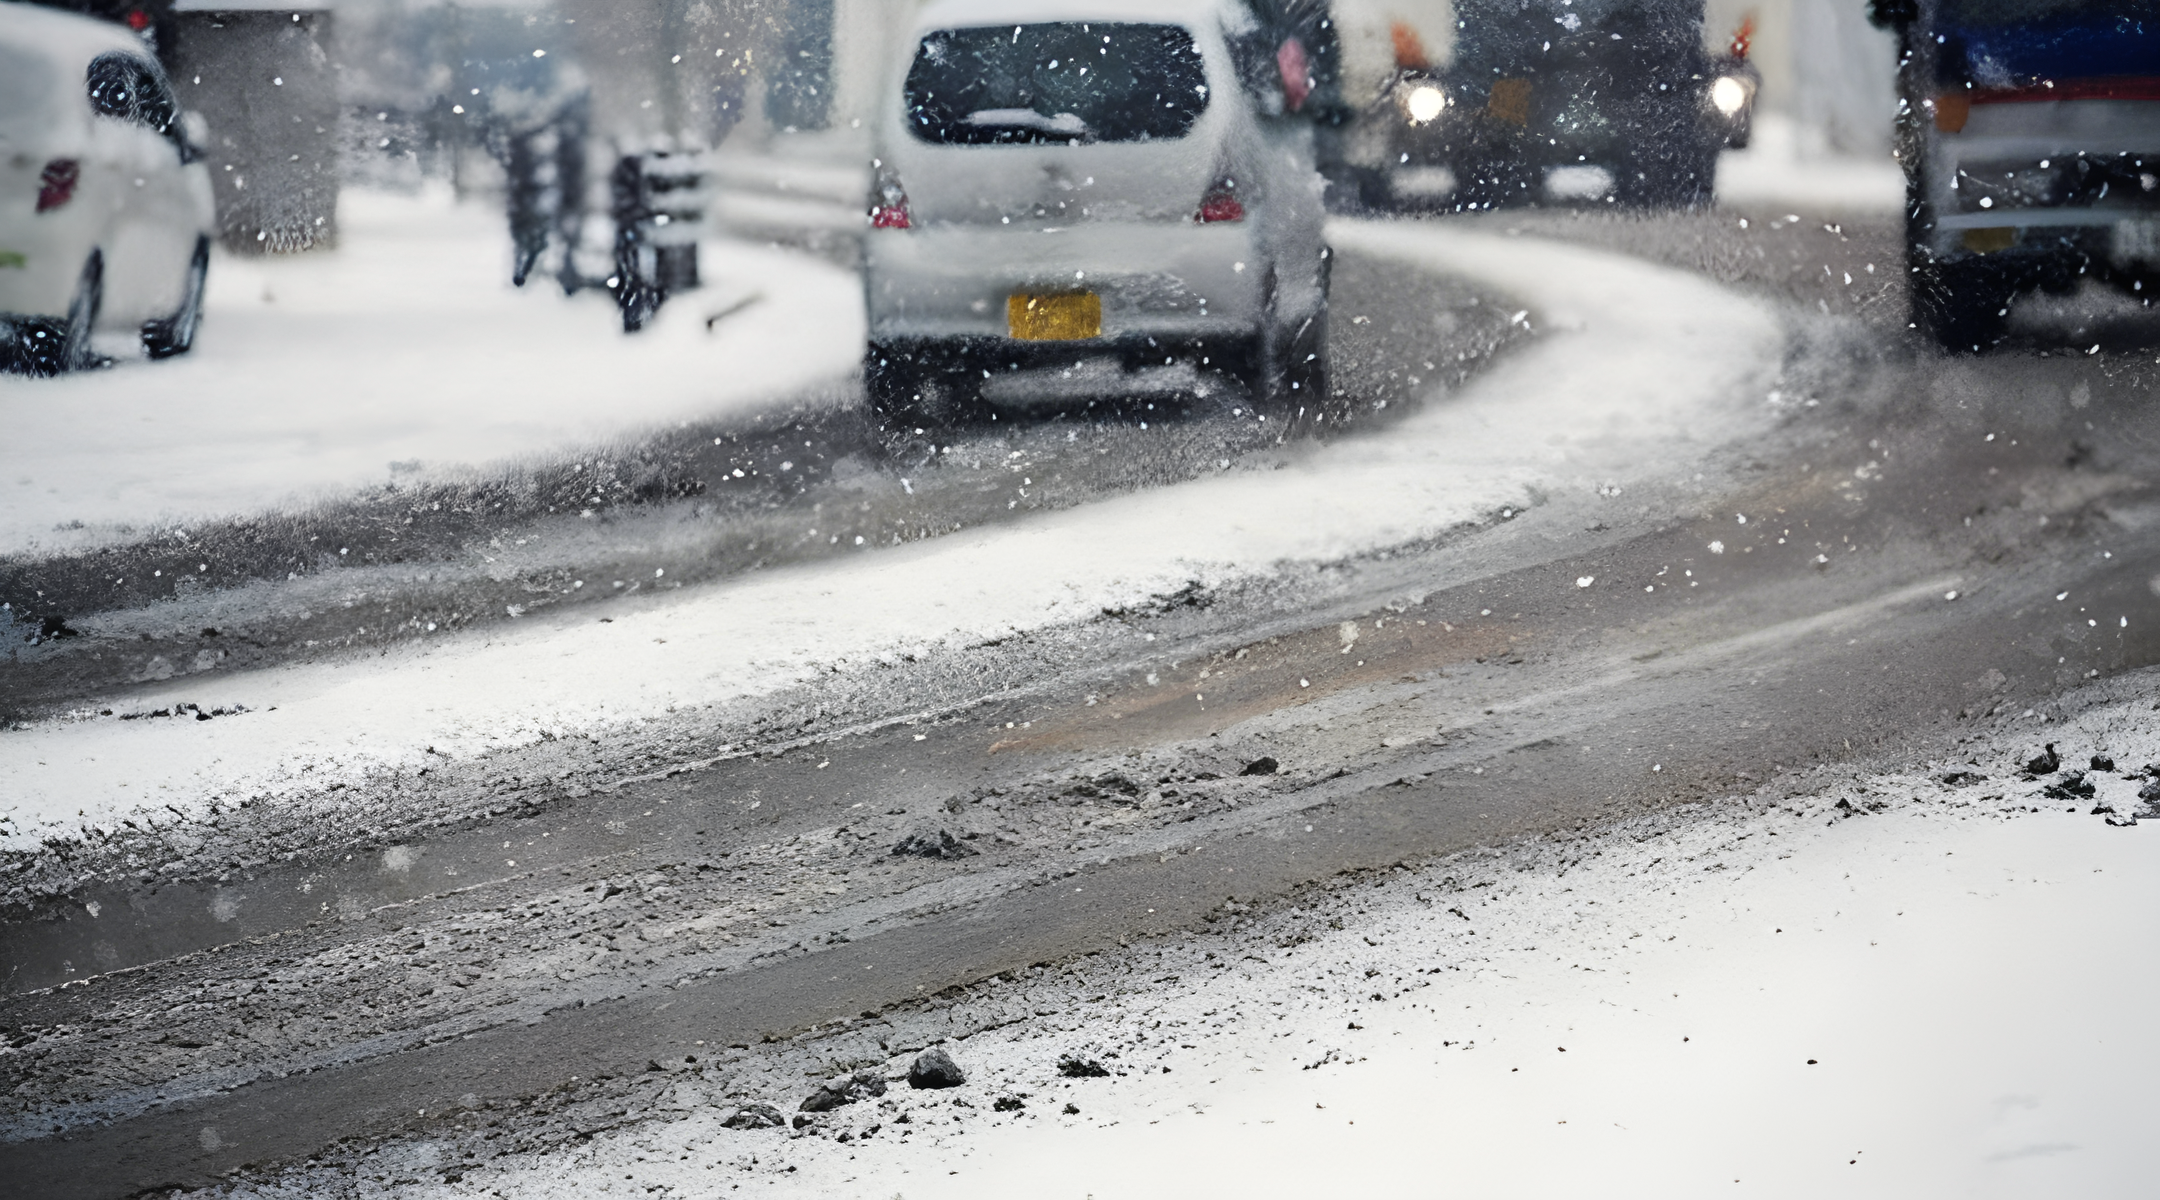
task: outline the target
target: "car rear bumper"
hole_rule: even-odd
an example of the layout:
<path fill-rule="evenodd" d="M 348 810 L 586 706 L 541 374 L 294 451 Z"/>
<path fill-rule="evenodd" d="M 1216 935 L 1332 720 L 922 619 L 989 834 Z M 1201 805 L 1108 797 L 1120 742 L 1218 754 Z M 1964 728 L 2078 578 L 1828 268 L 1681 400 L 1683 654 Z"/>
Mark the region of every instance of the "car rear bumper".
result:
<path fill-rule="evenodd" d="M 1939 259 L 2000 255 L 2020 257 L 2073 255 L 2121 269 L 2160 269 L 2160 154 L 2160 101 L 2069 100 L 1974 104 L 1960 129 L 1928 132 L 1923 174 L 1928 183 L 1927 206 L 1934 216 L 1924 249 Z"/>
<path fill-rule="evenodd" d="M 2160 285 L 2160 213 L 2142 220 L 2062 220 L 2063 213 L 2037 214 L 2020 223 L 1965 224 L 1947 229 L 1937 226 L 1927 256 L 1935 262 L 1995 271 L 2019 282 L 2019 286 L 2039 286 L 2061 291 L 2073 288 L 2081 278 L 2147 294 Z"/>
<path fill-rule="evenodd" d="M 917 337 L 873 339 L 866 356 L 865 375 L 907 380 L 910 387 L 932 386 L 942 395 L 970 397 L 993 409 L 1073 411 L 1086 408 L 1141 411 L 1150 404 L 1243 403 L 1256 394 L 1266 362 L 1260 340 L 1249 333 L 1224 336 L 1172 338 L 1135 335 L 1070 342 L 1025 343 L 1008 339 Z"/>
<path fill-rule="evenodd" d="M 55 252 L 51 245 L 52 239 L 8 238 L 0 235 L 0 314 L 57 317 L 67 311 L 79 282 L 84 262 L 83 257 Z"/>
<path fill-rule="evenodd" d="M 947 341 L 968 339 L 1023 355 L 1071 358 L 1088 345 L 1145 344 L 1147 339 L 1199 341 L 1248 336 L 1260 330 L 1274 285 L 1272 271 L 1249 221 L 1206 225 L 1095 222 L 1062 228 L 947 226 L 901 231 L 874 231 L 866 238 L 864 274 L 870 333 L 873 340 Z M 1068 342 L 1026 342 L 1012 336 L 1007 305 L 1013 295 L 1091 292 L 1101 298 L 1100 336 Z"/>
<path fill-rule="evenodd" d="M 84 269 L 93 251 L 102 256 L 100 332 L 131 332 L 146 320 L 170 315 L 183 298 L 197 241 L 216 232 L 211 187 L 206 168 L 199 162 L 156 173 L 117 173 L 109 163 L 85 160 L 71 201 L 50 211 L 36 211 L 38 176 L 34 158 L 29 166 L 0 162 L 0 312 L 59 318 L 69 311 L 81 286 Z"/>

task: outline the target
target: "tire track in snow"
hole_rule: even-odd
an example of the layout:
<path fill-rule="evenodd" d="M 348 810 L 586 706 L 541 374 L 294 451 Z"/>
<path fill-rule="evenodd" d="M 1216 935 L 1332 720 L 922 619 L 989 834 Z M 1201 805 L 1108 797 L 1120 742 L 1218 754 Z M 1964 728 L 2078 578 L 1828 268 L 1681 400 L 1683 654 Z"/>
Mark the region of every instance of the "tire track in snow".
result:
<path fill-rule="evenodd" d="M 1525 319 L 1545 335 L 1454 395 L 1385 430 L 1316 448 L 1274 472 L 1215 477 L 836 563 L 817 564 L 685 591 L 677 602 L 595 625 L 571 618 L 494 631 L 470 642 L 399 648 L 371 661 L 314 663 L 186 682 L 185 691 L 134 696 L 145 707 L 180 699 L 252 710 L 246 720 L 128 730 L 50 721 L 0 737 L 0 774 L 12 779 L 10 842 L 22 848 L 73 827 L 169 804 L 184 811 L 213 797 L 306 795 L 387 767 L 417 765 L 430 747 L 461 757 L 654 721 L 709 719 L 711 707 L 754 700 L 880 653 L 975 644 L 1089 619 L 1198 582 L 1208 586 L 1266 574 L 1284 562 L 1335 560 L 1437 536 L 1560 489 L 1671 472 L 1678 446 L 1686 460 L 1768 428 L 1769 414 L 1746 399 L 1777 364 L 1783 341 L 1769 307 L 1685 273 L 1579 247 L 1410 224 L 1340 222 L 1329 229 L 1337 245 L 1466 279 L 1523 298 Z"/>

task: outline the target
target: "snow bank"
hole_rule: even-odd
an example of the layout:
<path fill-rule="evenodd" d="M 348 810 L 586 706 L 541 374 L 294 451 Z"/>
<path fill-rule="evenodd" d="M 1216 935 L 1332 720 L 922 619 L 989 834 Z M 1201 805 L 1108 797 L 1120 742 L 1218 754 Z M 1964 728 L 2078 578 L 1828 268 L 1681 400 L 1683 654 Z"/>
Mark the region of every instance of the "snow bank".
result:
<path fill-rule="evenodd" d="M 2146 939 L 2160 893 L 2160 829 L 2113 827 L 2015 773 L 2040 728 L 2012 721 L 1991 745 L 1968 746 L 1979 781 L 1950 786 L 1936 768 L 1889 774 L 1835 769 L 1816 795 L 1675 812 L 1585 836 L 1458 856 L 1212 928 L 970 987 L 968 997 L 708 1064 L 643 1108 L 651 1120 L 571 1145 L 479 1162 L 500 1143 L 443 1132 L 237 1187 L 233 1198 L 341 1194 L 354 1182 L 464 1158 L 459 1189 L 421 1183 L 385 1196 L 497 1195 L 529 1200 L 659 1194 L 900 1197 L 909 1200 L 1372 1196 L 2136 1197 L 2151 1192 L 2146 1112 L 2160 1057 L 2160 1029 L 2136 1016 L 2160 979 Z M 720 1126 L 744 1102 L 795 1106 L 839 1057 L 890 1041 L 884 1074 L 897 1080 L 920 1045 L 944 1033 L 969 1081 L 954 1091 L 894 1091 L 821 1117 L 812 1136 Z M 2132 698 L 2045 729 L 2070 752 L 2109 749 L 2125 767 L 2160 753 L 2142 689 L 2122 687 Z M 2094 772 L 2100 800 L 2128 814 L 2144 779 Z M 1077 1052 L 1113 1072 L 1102 1079 L 1062 1077 L 1059 1059 Z M 594 1118 L 564 1112 L 553 1127 L 584 1128 Z"/>
<path fill-rule="evenodd" d="M 859 288 L 852 274 L 810 257 L 723 240 L 701 246 L 702 290 L 676 297 L 645 332 L 624 337 L 611 298 L 595 290 L 567 300 L 548 278 L 510 286 L 508 237 L 501 213 L 483 205 L 455 205 L 446 191 L 409 196 L 349 191 L 340 201 L 341 247 L 330 253 L 214 262 L 201 338 L 190 356 L 47 381 L 0 380 L 0 555 L 65 550 L 148 529 L 271 510 L 388 483 L 460 476 L 486 464 L 618 440 L 661 426 L 734 413 L 855 370 L 863 334 Z M 753 301 L 707 328 L 707 316 Z"/>
<path fill-rule="evenodd" d="M 53 722 L 0 735 L 0 776 L 12 781 L 5 803 L 16 845 L 79 819 L 106 822 L 139 805 L 190 806 L 212 796 L 312 791 L 368 767 L 417 762 L 428 746 L 461 757 L 575 731 L 591 732 L 758 696 L 889 649 L 970 643 L 1077 620 L 1184 586 L 1262 573 L 1284 560 L 1329 560 L 1432 536 L 1510 505 L 1526 507 L 1536 489 L 1638 478 L 1764 428 L 1758 376 L 1774 368 L 1782 338 L 1766 307 L 1687 274 L 1584 248 L 1424 226 L 1340 224 L 1329 233 L 1338 245 L 1469 278 L 1524 298 L 1527 319 L 1547 334 L 1462 391 L 1381 432 L 1313 450 L 1283 470 L 1218 476 L 1001 526 L 683 591 L 673 601 L 598 624 L 578 615 L 529 622 L 356 659 L 189 680 L 129 698 L 145 710 L 181 700 L 251 709 L 245 717 L 202 723 Z"/>
<path fill-rule="evenodd" d="M 1781 857 L 1720 864 L 1750 872 L 1728 882 L 1670 890 L 1629 872 L 1655 853 L 1539 884 L 1526 913 L 1478 929 L 1509 948 L 1468 979 L 1457 973 L 1390 1004 L 1313 1005 L 1279 1022 L 1253 1010 L 1299 984 L 1291 970 L 1258 971 L 1244 995 L 1246 1038 L 1214 1036 L 1107 1103 L 1071 1088 L 1095 1121 L 977 1127 L 961 1146 L 878 1148 L 872 1167 L 825 1158 L 800 1184 L 764 1193 L 815 1195 L 852 1175 L 857 1194 L 922 1198 L 1424 1195 L 2133 1197 L 2150 1186 L 2143 1118 L 2160 1055 L 2160 1029 L 2119 1018 L 2160 982 L 2137 928 L 2160 899 L 2160 838 L 2058 812 L 2011 822 L 1955 823 L 1917 812 L 1800 835 Z M 1369 934 L 1384 945 L 1364 957 L 1395 969 L 1451 966 L 1461 949 L 1421 942 L 1419 929 L 1459 921 L 1438 907 Z M 535 1179 L 505 1192 L 535 1199 L 561 1193 Z M 626 1156 L 594 1155 L 593 1175 L 612 1174 Z M 989 1054 L 1040 1057 L 1035 1047 L 1001 1046 Z M 1330 1050 L 1343 1057 L 1308 1072 Z"/>

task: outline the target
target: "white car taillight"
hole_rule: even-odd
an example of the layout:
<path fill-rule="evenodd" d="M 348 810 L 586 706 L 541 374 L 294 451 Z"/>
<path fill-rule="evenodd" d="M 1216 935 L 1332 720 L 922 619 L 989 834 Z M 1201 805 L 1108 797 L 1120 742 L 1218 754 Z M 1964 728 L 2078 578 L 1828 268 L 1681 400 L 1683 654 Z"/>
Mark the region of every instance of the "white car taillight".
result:
<path fill-rule="evenodd" d="M 36 211 L 42 213 L 63 207 L 71 200 L 80 178 L 79 161 L 72 159 L 55 159 L 48 162 L 41 172 Z"/>

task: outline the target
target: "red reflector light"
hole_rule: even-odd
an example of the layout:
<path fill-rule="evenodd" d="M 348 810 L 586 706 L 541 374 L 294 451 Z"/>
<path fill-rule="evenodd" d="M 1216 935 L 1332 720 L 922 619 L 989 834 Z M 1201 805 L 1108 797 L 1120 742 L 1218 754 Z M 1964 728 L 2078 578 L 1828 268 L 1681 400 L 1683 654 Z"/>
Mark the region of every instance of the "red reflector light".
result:
<path fill-rule="evenodd" d="M 151 23 L 151 18 L 144 10 L 137 8 L 129 11 L 126 15 L 125 22 L 130 29 L 138 33 L 146 29 Z"/>
<path fill-rule="evenodd" d="M 47 163 L 41 173 L 36 211 L 41 213 L 62 207 L 69 202 L 79 181 L 80 173 L 78 160 L 56 159 Z"/>
<path fill-rule="evenodd" d="M 873 161 L 876 172 L 869 198 L 868 220 L 873 229 L 892 230 L 907 230 L 913 226 L 908 198 L 904 188 L 894 169 L 880 161 Z"/>
<path fill-rule="evenodd" d="M 1241 221 L 1246 216 L 1241 202 L 1226 190 L 1218 189 L 1210 192 L 1203 200 L 1194 219 L 1200 223 L 1233 222 Z"/>

